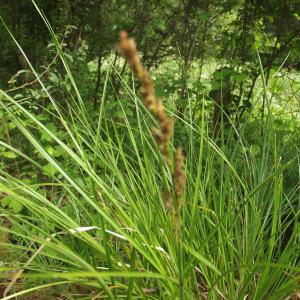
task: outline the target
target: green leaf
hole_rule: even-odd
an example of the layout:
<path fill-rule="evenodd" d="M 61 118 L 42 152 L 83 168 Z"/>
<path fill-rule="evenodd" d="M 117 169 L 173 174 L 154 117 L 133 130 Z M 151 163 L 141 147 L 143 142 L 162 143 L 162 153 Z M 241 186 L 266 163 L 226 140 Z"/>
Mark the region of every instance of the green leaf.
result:
<path fill-rule="evenodd" d="M 51 72 L 49 78 L 49 80 L 55 83 L 58 83 L 59 82 L 59 78 L 58 77 L 55 73 Z"/>
<path fill-rule="evenodd" d="M 46 151 L 51 155 L 53 155 L 54 151 L 54 149 L 51 145 L 47 145 L 49 146 L 46 146 Z"/>
<path fill-rule="evenodd" d="M 11 159 L 15 159 L 17 156 L 14 152 L 10 151 L 5 151 L 7 152 L 3 152 L 2 155 L 3 157 Z"/>
<path fill-rule="evenodd" d="M 10 196 L 5 196 L 1 201 L 1 206 L 5 208 L 6 207 L 8 207 L 11 201 L 11 200 Z"/>
<path fill-rule="evenodd" d="M 16 94 L 14 97 L 14 99 L 17 99 L 25 97 L 23 95 L 19 93 L 20 94 Z"/>
<path fill-rule="evenodd" d="M 124 115 L 122 110 L 118 110 L 115 112 L 115 116 L 119 118 L 122 118 Z"/>
<path fill-rule="evenodd" d="M 219 275 L 221 275 L 221 273 L 210 261 L 195 250 L 186 244 L 183 244 L 183 245 L 188 251 L 189 252 L 197 259 L 203 264 L 205 265 L 214 271 Z"/>
<path fill-rule="evenodd" d="M 58 171 L 51 165 L 53 164 L 48 163 L 50 164 L 45 165 L 43 168 L 43 173 L 52 177 L 56 176 L 55 175 Z"/>
<path fill-rule="evenodd" d="M 1 205 L 2 207 L 11 209 L 14 213 L 19 213 L 23 208 L 22 204 L 14 198 L 13 198 L 10 196 L 5 196 L 1 201 Z"/>
<path fill-rule="evenodd" d="M 70 54 L 66 53 L 64 54 L 67 59 L 72 63 L 73 63 L 73 58 Z"/>
<path fill-rule="evenodd" d="M 65 151 L 61 148 L 63 147 L 58 146 L 54 148 L 53 155 L 55 157 L 62 157 L 65 153 Z"/>
<path fill-rule="evenodd" d="M 11 201 L 9 205 L 9 208 L 12 209 L 13 212 L 15 213 L 19 213 L 23 208 L 22 204 L 16 200 L 15 199 Z"/>

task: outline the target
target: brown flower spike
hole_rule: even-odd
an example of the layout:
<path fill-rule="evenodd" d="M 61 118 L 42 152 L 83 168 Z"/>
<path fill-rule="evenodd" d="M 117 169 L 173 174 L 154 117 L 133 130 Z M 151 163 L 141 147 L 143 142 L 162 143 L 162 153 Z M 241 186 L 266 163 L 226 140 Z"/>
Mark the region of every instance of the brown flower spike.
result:
<path fill-rule="evenodd" d="M 186 175 L 184 169 L 184 160 L 185 158 L 183 154 L 183 150 L 182 147 L 178 147 L 175 154 L 175 168 L 173 174 L 173 183 L 176 196 L 177 199 L 176 208 L 174 212 L 173 211 L 174 215 L 175 233 L 177 236 L 180 229 L 180 214 L 183 204 L 183 198 L 185 189 L 186 181 Z"/>
<path fill-rule="evenodd" d="M 173 119 L 167 116 L 162 101 L 155 96 L 154 86 L 149 73 L 142 64 L 140 58 L 134 39 L 128 37 L 127 32 L 121 30 L 119 37 L 119 42 L 117 47 L 120 52 L 128 62 L 132 70 L 141 83 L 140 92 L 147 108 L 158 121 L 159 123 L 159 128 L 152 128 L 151 131 L 154 138 L 168 165 L 172 167 L 172 162 L 170 152 L 170 142 L 172 137 L 173 125 Z M 171 198 L 169 196 L 165 206 L 171 210 L 173 217 L 177 219 L 177 225 L 179 226 L 178 218 L 183 204 L 183 200 L 186 178 L 184 170 L 184 157 L 181 146 L 176 151 L 174 164 L 173 183 L 177 201 L 176 209 Z"/>
<path fill-rule="evenodd" d="M 167 163 L 170 165 L 171 162 L 169 150 L 169 146 L 172 135 L 173 123 L 173 119 L 166 116 L 163 104 L 161 100 L 156 98 L 154 88 L 154 86 L 149 73 L 141 63 L 140 56 L 137 50 L 136 45 L 134 39 L 128 37 L 127 31 L 121 31 L 119 38 L 119 43 L 117 46 L 118 49 L 128 62 L 132 69 L 134 73 L 141 83 L 140 92 L 145 104 L 148 109 L 159 122 L 159 128 L 152 128 L 151 130 L 152 134 L 158 145 Z"/>

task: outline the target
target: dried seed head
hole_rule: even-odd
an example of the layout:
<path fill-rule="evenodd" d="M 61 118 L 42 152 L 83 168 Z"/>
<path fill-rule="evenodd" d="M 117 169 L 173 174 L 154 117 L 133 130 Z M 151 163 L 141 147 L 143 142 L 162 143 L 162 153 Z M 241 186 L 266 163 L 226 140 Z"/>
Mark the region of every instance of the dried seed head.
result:
<path fill-rule="evenodd" d="M 166 192 L 168 193 L 165 193 L 165 206 L 168 210 L 172 210 L 173 206 L 173 201 L 172 194 L 170 192 Z"/>
<path fill-rule="evenodd" d="M 175 158 L 175 168 L 173 176 L 174 178 L 174 186 L 175 192 L 178 198 L 180 198 L 183 196 L 185 188 L 186 179 L 186 175 L 184 169 L 184 157 L 182 147 L 178 147 L 176 151 Z"/>
<path fill-rule="evenodd" d="M 160 122 L 164 121 L 166 118 L 164 110 L 164 107 L 162 102 L 159 98 L 157 101 L 157 112 L 156 110 L 157 117 Z"/>
<path fill-rule="evenodd" d="M 129 38 L 127 32 L 121 31 L 119 38 L 119 43 L 117 47 L 120 52 L 125 58 L 128 62 L 136 76 L 140 80 L 141 84 L 140 92 L 143 98 L 145 104 L 148 109 L 159 122 L 160 128 L 153 128 L 151 131 L 154 138 L 165 159 L 169 165 L 171 161 L 169 151 L 170 146 L 169 146 L 172 135 L 173 119 L 167 117 L 165 113 L 164 106 L 161 100 L 156 98 L 155 93 L 153 82 L 148 71 L 144 67 L 141 62 L 139 53 L 138 53 L 135 42 L 132 38 Z"/>
<path fill-rule="evenodd" d="M 132 38 L 129 38 L 127 32 L 121 31 L 119 38 L 119 43 L 117 47 L 120 52 L 128 62 L 132 70 L 141 83 L 140 92 L 147 108 L 157 120 L 159 123 L 159 128 L 152 128 L 151 131 L 152 135 L 156 142 L 166 162 L 170 167 L 172 163 L 170 153 L 170 143 L 173 132 L 173 119 L 166 116 L 164 106 L 161 100 L 156 98 L 155 94 L 154 85 L 149 73 L 142 64 L 140 58 L 135 42 Z M 173 183 L 174 189 L 177 199 L 177 204 L 174 208 L 174 203 L 170 192 L 166 198 L 165 205 L 171 212 L 172 217 L 175 227 L 176 234 L 178 234 L 180 227 L 179 215 L 183 204 L 183 198 L 186 180 L 186 175 L 184 169 L 184 156 L 181 146 L 176 150 L 173 177 Z"/>
<path fill-rule="evenodd" d="M 159 146 L 162 142 L 163 144 L 164 138 L 164 137 L 161 131 L 157 128 L 151 128 L 151 132 L 153 137 L 154 137 L 155 140 L 158 144 Z"/>

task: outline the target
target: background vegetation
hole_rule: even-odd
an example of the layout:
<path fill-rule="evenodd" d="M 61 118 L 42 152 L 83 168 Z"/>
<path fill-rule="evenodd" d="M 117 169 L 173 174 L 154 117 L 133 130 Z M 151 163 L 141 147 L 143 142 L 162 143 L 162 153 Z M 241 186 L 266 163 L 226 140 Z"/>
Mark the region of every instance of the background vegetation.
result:
<path fill-rule="evenodd" d="M 300 64 L 300 2 L 296 0 L 186 0 L 182 1 L 164 0 L 133 1 L 103 0 L 67 0 L 59 1 L 1 0 L 0 5 L 0 260 L 0 296 L 4 299 L 87 299 L 114 298 L 141 299 L 300 299 L 299 228 Z M 126 53 L 116 47 L 122 29 L 135 39 L 144 67 L 150 71 L 156 94 L 154 103 L 163 103 L 159 110 L 145 99 L 145 75 L 141 76 Z M 166 127 L 163 121 L 169 119 L 174 121 L 173 133 L 165 143 Z M 183 170 L 175 152 L 181 145 L 185 156 Z M 177 190 L 180 175 L 186 178 L 184 194 Z M 166 115 L 164 119 L 157 113 L 161 108 Z"/>

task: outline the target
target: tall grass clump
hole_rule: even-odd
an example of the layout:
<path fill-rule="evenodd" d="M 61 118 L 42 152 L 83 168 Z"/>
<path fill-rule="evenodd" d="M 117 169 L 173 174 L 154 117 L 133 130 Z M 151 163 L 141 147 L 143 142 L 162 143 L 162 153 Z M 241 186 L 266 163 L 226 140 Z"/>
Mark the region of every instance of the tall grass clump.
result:
<path fill-rule="evenodd" d="M 107 89 L 110 73 L 108 68 L 99 110 L 93 116 L 87 111 L 58 40 L 43 13 L 37 8 L 50 32 L 55 43 L 57 53 L 72 85 L 67 97 L 61 101 L 48 91 L 46 78 L 40 77 L 15 39 L 16 45 L 25 57 L 38 83 L 37 87 L 47 95 L 48 107 L 40 107 L 39 114 L 25 102 L 17 100 L 8 92 L 0 90 L 0 113 L 13 127 L 22 141 L 26 141 L 26 148 L 14 141 L 0 140 L 1 147 L 15 156 L 13 167 L 5 158 L 0 163 L 0 201 L 10 204 L 1 206 L 1 226 L 0 253 L 5 253 L 0 259 L 2 299 L 30 299 L 30 294 L 42 299 L 56 299 L 63 297 L 74 299 L 126 298 L 175 299 L 286 299 L 299 290 L 299 182 L 289 189 L 285 190 L 285 175 L 292 166 L 299 163 L 297 155 L 287 159 L 282 153 L 272 125 L 272 110 L 265 116 L 259 156 L 255 155 L 243 134 L 248 126 L 247 121 L 240 133 L 236 131 L 234 143 L 215 142 L 211 137 L 209 114 L 203 104 L 200 119 L 177 117 L 176 108 L 156 98 L 149 73 L 142 65 L 133 40 L 122 31 L 118 48 L 130 65 L 141 86 L 139 93 L 125 79 L 119 78 L 127 97 L 134 105 L 134 126 L 125 110 L 122 101 L 118 100 L 123 113 L 118 125 L 107 116 Z M 29 167 L 41 174 L 35 182 L 29 182 L 21 171 Z M 46 126 L 38 114 L 51 115 L 58 129 L 54 130 Z M 178 142 L 181 133 L 187 135 L 189 142 L 183 145 L 185 154 Z M 49 145 L 40 141 L 42 134 L 56 151 L 49 151 Z M 173 119 L 180 131 L 173 133 Z M 58 150 L 64 154 L 61 158 L 54 154 Z M 17 212 L 11 208 L 18 204 Z"/>

